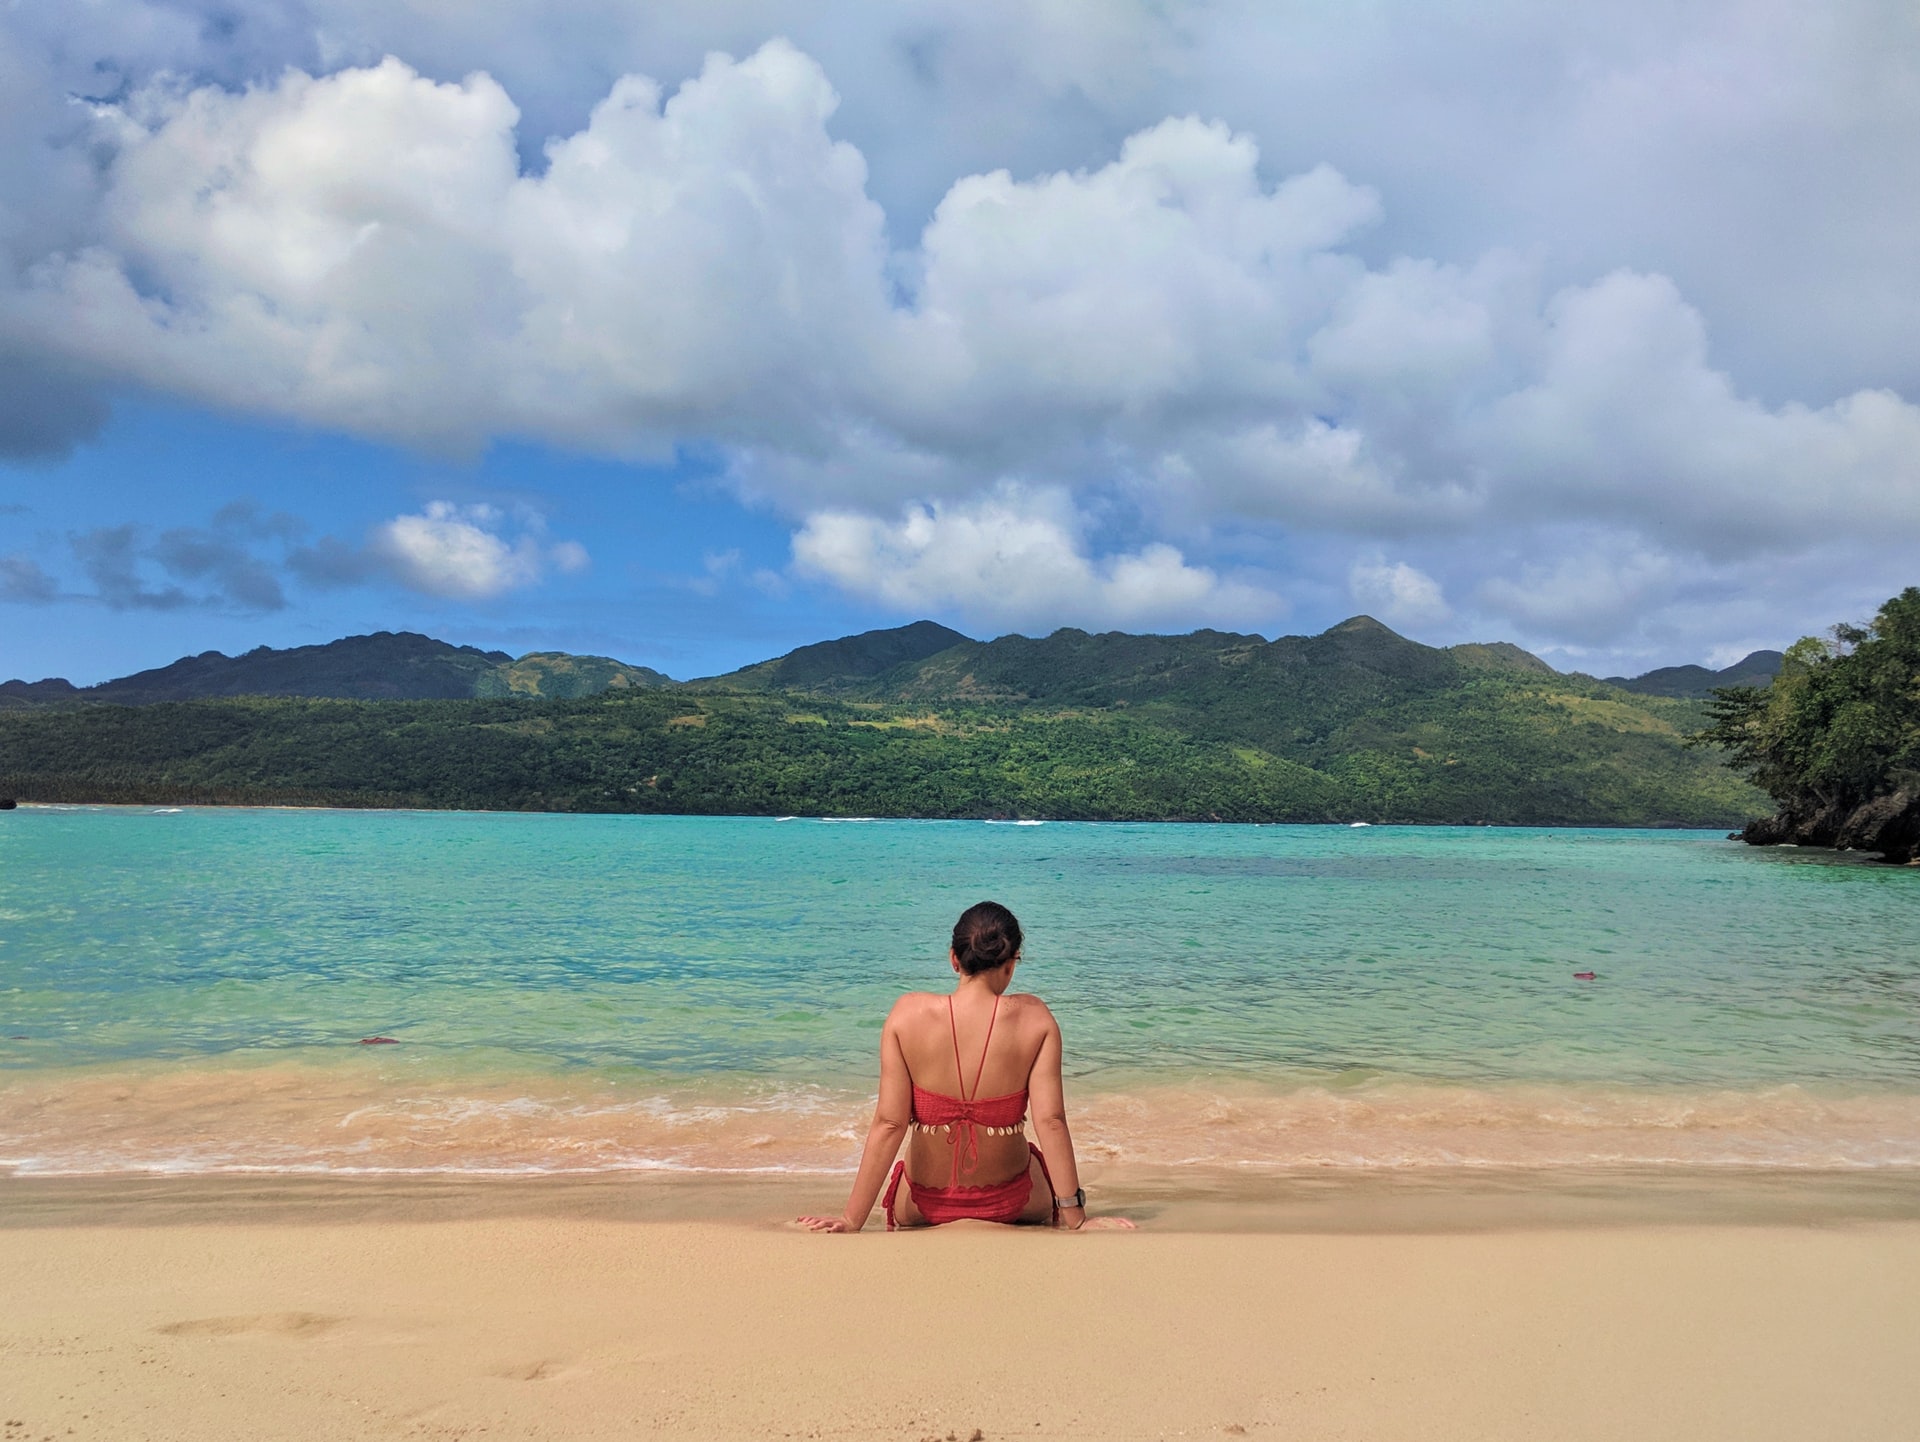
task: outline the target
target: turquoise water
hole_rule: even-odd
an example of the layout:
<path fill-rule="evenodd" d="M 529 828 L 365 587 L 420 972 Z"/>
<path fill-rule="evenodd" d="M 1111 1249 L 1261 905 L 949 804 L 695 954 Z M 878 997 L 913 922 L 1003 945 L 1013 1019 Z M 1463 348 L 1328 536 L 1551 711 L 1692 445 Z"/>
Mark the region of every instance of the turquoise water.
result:
<path fill-rule="evenodd" d="M 341 1117 L 368 1165 L 535 1165 L 550 1146 L 587 1165 L 718 1164 L 757 1144 L 778 1165 L 832 1165 L 857 1132 L 881 1016 L 902 989 L 943 989 L 945 936 L 958 910 L 986 895 L 1013 906 L 1029 932 L 1019 986 L 1046 996 L 1068 1032 L 1070 1082 L 1115 1157 L 1393 1161 L 1515 1145 L 1550 1162 L 1641 1143 L 1737 1160 L 1920 1161 L 1920 874 L 1816 853 L 1750 850 L 1713 833 L 720 819 L 208 809 L 29 808 L 0 817 L 0 1166 L 277 1165 L 341 1165 Z M 1216 1116 L 1204 1139 L 1185 1125 L 1198 1107 Z"/>

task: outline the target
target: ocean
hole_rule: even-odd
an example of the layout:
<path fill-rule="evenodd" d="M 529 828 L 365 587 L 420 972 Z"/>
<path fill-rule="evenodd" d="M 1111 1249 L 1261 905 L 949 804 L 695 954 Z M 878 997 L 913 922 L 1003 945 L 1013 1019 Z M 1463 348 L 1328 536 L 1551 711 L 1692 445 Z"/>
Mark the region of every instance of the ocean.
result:
<path fill-rule="evenodd" d="M 901 990 L 946 988 L 946 937 L 960 909 L 989 896 L 1015 909 L 1029 937 L 1016 988 L 1043 995 L 1065 1028 L 1070 1121 L 1088 1167 L 1152 1172 L 1628 1167 L 1886 1171 L 1920 1165 L 1920 874 L 1841 855 L 1746 848 L 1716 833 L 1617 830 L 856 821 L 192 808 L 28 807 L 0 816 L 0 1174 L 29 1175 L 831 1173 L 853 1167 L 870 1112 L 880 1020 Z"/>

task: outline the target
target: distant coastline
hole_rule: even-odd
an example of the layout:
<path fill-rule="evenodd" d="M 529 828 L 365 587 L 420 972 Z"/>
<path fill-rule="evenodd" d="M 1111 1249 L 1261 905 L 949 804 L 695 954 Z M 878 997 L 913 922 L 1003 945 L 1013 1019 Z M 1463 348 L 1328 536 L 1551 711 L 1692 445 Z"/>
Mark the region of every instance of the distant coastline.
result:
<path fill-rule="evenodd" d="M 1763 796 L 1685 740 L 1704 723 L 1703 703 L 1657 672 L 1650 694 L 1557 671 L 1508 643 L 1432 649 L 1361 616 L 1314 637 L 1264 638 L 1206 631 L 1175 637 L 1077 632 L 976 642 L 930 622 L 818 644 L 710 681 L 682 683 L 602 658 L 506 657 L 388 633 L 292 651 L 197 657 L 95 689 L 98 699 L 48 697 L 52 683 L 14 683 L 0 714 L 0 795 L 52 803 L 264 805 L 708 815 L 847 815 L 971 819 L 1738 827 L 1767 810 Z"/>
<path fill-rule="evenodd" d="M 7 810 L 160 812 L 196 809 L 301 813 L 487 815 L 561 817 L 588 816 L 786 822 L 892 822 L 1018 826 L 1078 825 L 1105 826 L 1307 827 L 1335 830 L 1411 828 L 1441 830 L 1560 831 L 1661 831 L 1706 833 L 1736 841 L 1741 835 L 1719 823 L 1692 824 L 1672 822 L 1616 823 L 1457 821 L 1237 820 L 1208 817 L 1036 817 L 1005 815 L 925 815 L 815 812 L 809 813 L 648 811 L 581 811 L 544 808 L 504 808 L 408 805 L 381 800 L 329 800 L 313 802 L 182 797 L 173 799 L 17 800 Z"/>

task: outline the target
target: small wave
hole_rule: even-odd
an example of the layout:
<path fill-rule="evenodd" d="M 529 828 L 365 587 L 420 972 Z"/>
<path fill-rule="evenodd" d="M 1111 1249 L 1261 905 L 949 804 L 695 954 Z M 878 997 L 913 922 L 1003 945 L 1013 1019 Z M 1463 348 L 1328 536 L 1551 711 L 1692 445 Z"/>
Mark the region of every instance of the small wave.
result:
<path fill-rule="evenodd" d="M 873 1104 L 864 1090 L 772 1085 L 626 1091 L 588 1079 L 447 1080 L 431 1085 L 380 1079 L 357 1068 L 275 1067 L 40 1075 L 0 1085 L 0 1170 L 22 1175 L 257 1173 L 560 1175 L 632 1171 L 807 1174 L 846 1171 L 856 1164 Z M 1384 1080 L 1356 1087 L 1169 1084 L 1100 1092 L 1076 1083 L 1070 1098 L 1077 1146 L 1088 1161 L 1154 1170 L 1196 1166 L 1243 1172 L 1437 1168 L 1722 1167 L 1818 1170 L 1920 1169 L 1920 1096 L 1905 1094 L 1822 1095 L 1796 1086 L 1749 1092 L 1609 1089 L 1546 1085 L 1477 1087 Z"/>

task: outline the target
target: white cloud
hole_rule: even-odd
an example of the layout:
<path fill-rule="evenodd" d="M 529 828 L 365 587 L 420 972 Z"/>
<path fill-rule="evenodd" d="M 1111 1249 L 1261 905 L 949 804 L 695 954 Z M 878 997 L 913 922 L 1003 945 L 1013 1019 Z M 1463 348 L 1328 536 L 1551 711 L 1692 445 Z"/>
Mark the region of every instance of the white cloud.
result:
<path fill-rule="evenodd" d="M 257 13 L 220 66 L 193 63 L 208 41 L 173 10 L 105 0 L 68 36 L 0 40 L 1 120 L 26 140 L 0 163 L 0 365 L 142 386 L 219 406 L 456 451 L 512 435 L 631 454 L 690 440 L 721 447 L 735 485 L 792 519 L 809 573 L 875 598 L 942 596 L 980 616 L 1268 616 L 1283 579 L 1220 581 L 1221 556 L 1312 553 L 1318 582 L 1437 620 L 1447 605 L 1377 574 L 1444 575 L 1456 609 L 1509 618 L 1566 645 L 1596 645 L 1638 611 L 1699 604 L 1680 577 L 1755 573 L 1820 541 L 1893 582 L 1920 532 L 1920 370 L 1898 317 L 1920 311 L 1907 260 L 1916 201 L 1883 180 L 1920 156 L 1915 58 L 1884 8 L 1843 3 L 1821 27 L 1723 2 L 1674 12 L 1632 0 L 1606 22 L 1489 8 L 1461 29 L 1389 3 L 1377 28 L 1251 7 L 927 6 L 913 34 L 855 8 L 837 21 L 778 6 L 582 8 L 564 44 L 543 15 L 508 4 L 451 21 L 334 0 Z M 437 594 L 493 594 L 582 559 L 462 516 L 421 515 L 380 543 L 396 573 Z M 975 546 L 1028 538 L 1068 581 L 975 592 L 913 540 L 915 518 Z M 58 56 L 114 49 L 123 98 L 87 112 L 62 97 L 97 85 Z M 1102 558 L 1083 538 L 1091 515 L 1127 539 Z M 790 22 L 832 66 L 782 41 L 750 48 Z M 1717 341 L 1732 327 L 1744 368 L 1729 371 Z M 680 85 L 616 73 L 647 60 Z M 1419 548 L 1454 537 L 1445 565 Z"/>
<path fill-rule="evenodd" d="M 513 101 L 485 74 L 436 84 L 394 60 L 317 79 L 295 71 L 251 90 L 156 90 L 102 114 L 101 136 L 116 145 L 98 243 L 48 255 L 10 310 L 73 364 L 120 370 L 159 388 L 354 431 L 473 450 L 497 435 L 533 434 L 587 447 L 642 448 L 702 435 L 763 458 L 755 482 L 792 511 L 984 494 L 1008 475 L 1127 494 L 1151 518 L 1332 528 L 1371 536 L 1537 515 L 1636 526 L 1691 546 L 1740 550 L 1792 542 L 1816 512 L 1869 535 L 1920 524 L 1920 410 L 1889 390 L 1865 390 L 1821 406 L 1763 406 L 1710 364 L 1702 319 L 1664 277 L 1621 271 L 1538 302 L 1528 267 L 1495 253 L 1468 267 L 1405 258 L 1374 271 L 1348 247 L 1382 213 L 1378 196 L 1323 165 L 1267 186 L 1252 139 L 1195 119 L 1168 120 L 1130 137 L 1109 165 L 1018 180 L 1003 171 L 956 180 L 907 262 L 916 283 L 902 302 L 861 154 L 827 132 L 838 99 L 818 65 L 777 42 L 738 62 L 717 56 L 672 96 L 638 76 L 621 79 L 576 134 L 549 143 L 542 173 L 519 171 Z"/>
<path fill-rule="evenodd" d="M 1396 624 L 1421 624 L 1449 619 L 1452 614 L 1439 583 L 1430 576 L 1402 561 L 1389 564 L 1378 554 L 1356 560 L 1349 572 L 1348 585 L 1354 601 L 1380 619 Z"/>
<path fill-rule="evenodd" d="M 685 583 L 688 589 L 699 595 L 709 597 L 718 595 L 729 580 L 739 573 L 742 562 L 742 552 L 737 548 L 706 552 L 702 557 L 703 574 L 689 579 Z"/>
<path fill-rule="evenodd" d="M 960 448 L 983 423 L 1026 430 L 1179 418 L 1197 409 L 1310 402 L 1316 389 L 1298 364 L 1297 343 L 1364 267 L 1333 248 L 1380 213 L 1378 198 L 1323 166 L 1267 189 L 1259 182 L 1255 144 L 1222 125 L 1171 119 L 1127 139 L 1117 160 L 1095 171 L 1016 181 L 1005 172 L 962 179 L 950 189 L 922 238 L 923 284 L 905 327 L 907 378 L 929 389 L 923 396 L 901 387 L 896 399 L 918 408 L 901 423 Z"/>
<path fill-rule="evenodd" d="M 557 570 L 567 575 L 578 575 L 591 568 L 590 555 L 581 543 L 574 541 L 560 541 L 548 548 L 548 557 Z"/>
<path fill-rule="evenodd" d="M 1920 363 L 1909 341 L 1920 315 L 1911 279 L 1911 237 L 1920 226 L 1920 192 L 1890 182 L 1920 167 L 1920 47 L 1904 0 L 1833 0 L 1817 7 L 1774 0 L 1620 0 L 1604 8 L 1513 5 L 1507 0 L 1378 0 L 1360 24 L 1341 6 L 1277 6 L 1257 0 L 919 0 L 911 6 L 778 0 L 574 0 L 557 23 L 551 6 L 522 0 L 463 6 L 324 0 L 89 0 L 85 5 L 12 7 L 4 28 L 19 63 L 0 70 L 0 90 L 30 143 L 0 151 L 0 186 L 12 169 L 32 174 L 26 228 L 57 229 L 89 184 L 85 149 L 63 145 L 56 177 L 37 142 L 63 133 L 67 94 L 108 95 L 164 72 L 238 84 L 295 66 L 318 73 L 401 55 L 435 78 L 492 73 L 525 112 L 523 154 L 537 161 L 541 137 L 569 134 L 619 75 L 638 72 L 677 82 L 716 49 L 742 55 L 780 34 L 820 60 L 846 98 L 835 129 L 864 153 L 900 245 L 910 243 L 955 177 L 1006 168 L 1022 176 L 1099 165 L 1125 137 L 1171 115 L 1221 116 L 1259 140 L 1272 174 L 1303 172 L 1323 160 L 1378 187 L 1392 202 L 1375 253 L 1466 262 L 1498 246 L 1547 256 L 1552 287 L 1626 265 L 1669 274 L 1706 310 L 1743 386 L 1761 394 L 1823 399 L 1877 383 L 1920 392 Z"/>
<path fill-rule="evenodd" d="M 584 569 L 588 563 L 587 551 L 577 542 L 565 541 L 546 547 L 533 535 L 523 534 L 510 542 L 497 531 L 504 518 L 498 509 L 488 505 L 460 506 L 439 500 L 428 504 L 422 513 L 399 516 L 375 528 L 365 554 L 403 584 L 421 593 L 453 600 L 486 600 L 537 583 L 548 563 L 570 574 Z"/>
<path fill-rule="evenodd" d="M 1479 599 L 1491 612 L 1523 625 L 1530 633 L 1555 635 L 1590 644 L 1620 633 L 1635 616 L 1656 608 L 1681 580 L 1680 569 L 1671 557 L 1649 549 L 1615 543 L 1575 552 L 1549 562 L 1524 564 L 1517 578 L 1493 577 L 1480 586 Z"/>
<path fill-rule="evenodd" d="M 838 404 L 825 378 L 843 376 L 884 314 L 885 248 L 860 155 L 824 130 L 837 99 L 817 65 L 777 42 L 739 63 L 719 56 L 670 98 L 640 76 L 620 80 L 576 135 L 549 144 L 543 174 L 521 175 L 515 149 L 516 106 L 487 74 L 436 84 L 395 59 L 318 78 L 296 71 L 243 91 L 154 89 L 101 114 L 96 135 L 116 152 L 95 243 L 58 250 L 42 259 L 8 309 L 74 358 L 195 398 L 403 441 L 470 450 L 496 434 L 537 434 L 587 446 L 630 447 L 711 423 L 740 438 L 771 428 L 789 445 L 817 430 Z"/>
<path fill-rule="evenodd" d="M 905 612 L 953 611 L 1001 626 L 1078 624 L 1095 628 L 1189 626 L 1197 622 L 1268 628 L 1285 613 L 1283 600 L 1257 587 L 1223 579 L 1210 569 L 1188 565 L 1178 550 L 1161 542 L 1098 559 L 1086 553 L 1068 499 L 1059 492 L 1035 493 L 1008 486 L 972 503 L 912 505 L 895 521 L 856 512 L 824 512 L 809 517 L 792 542 L 796 572 L 805 577 L 824 579 Z"/>
<path fill-rule="evenodd" d="M 1737 394 L 1728 376 L 1708 364 L 1704 323 L 1666 278 L 1621 272 L 1557 295 L 1546 311 L 1541 363 L 1529 382 L 1496 401 L 1468 429 L 1467 440 L 1500 471 L 1500 488 L 1511 513 L 1546 518 L 1591 517 L 1657 532 L 1666 539 L 1720 556 L 1799 546 L 1814 531 L 1864 537 L 1920 533 L 1920 408 L 1887 390 L 1865 390 L 1818 408 L 1796 404 L 1770 408 Z"/>

